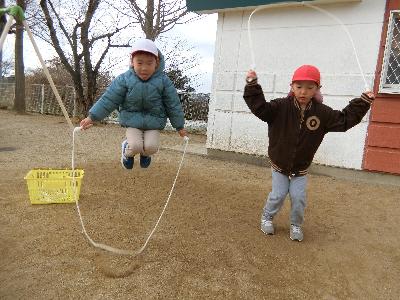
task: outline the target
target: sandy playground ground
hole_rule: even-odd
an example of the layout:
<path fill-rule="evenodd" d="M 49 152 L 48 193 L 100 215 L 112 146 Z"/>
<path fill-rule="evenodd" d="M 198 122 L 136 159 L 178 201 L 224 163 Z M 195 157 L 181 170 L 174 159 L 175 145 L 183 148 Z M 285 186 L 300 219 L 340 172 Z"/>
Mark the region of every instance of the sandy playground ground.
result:
<path fill-rule="evenodd" d="M 265 236 L 259 229 L 260 213 L 271 184 L 269 168 L 240 163 L 214 160 L 188 153 L 169 205 L 157 230 L 143 253 L 136 257 L 117 256 L 93 248 L 82 235 L 75 204 L 30 205 L 24 176 L 32 168 L 69 168 L 71 159 L 71 133 L 63 117 L 45 116 L 30 114 L 21 116 L 2 109 L 0 118 L 0 299 L 328 299 L 398 299 L 400 292 L 400 250 L 399 227 L 400 204 L 399 187 L 358 183 L 310 174 L 309 180 L 304 242 L 291 242 L 288 236 L 289 200 L 276 219 L 277 235 Z M 85 170 L 80 199 L 81 210 L 89 233 L 95 241 L 121 248 L 135 250 L 141 247 L 155 223 L 164 205 L 176 173 L 181 153 L 167 149 L 183 142 L 176 133 L 162 133 L 162 150 L 154 158 L 151 167 L 146 170 L 135 167 L 132 171 L 122 170 L 119 160 L 119 146 L 125 131 L 116 125 L 99 125 L 81 135 L 77 165 Z M 205 136 L 193 135 L 190 142 L 194 144 L 205 143 Z"/>

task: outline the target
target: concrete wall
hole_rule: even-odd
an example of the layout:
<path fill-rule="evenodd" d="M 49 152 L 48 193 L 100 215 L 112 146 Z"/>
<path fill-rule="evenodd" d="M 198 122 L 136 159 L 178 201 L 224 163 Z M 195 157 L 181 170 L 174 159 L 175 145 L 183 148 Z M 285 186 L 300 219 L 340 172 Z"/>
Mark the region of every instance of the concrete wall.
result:
<path fill-rule="evenodd" d="M 352 45 L 342 26 L 324 14 L 311 8 L 303 6 L 267 9 L 256 11 L 251 20 L 251 34 L 257 73 L 267 99 L 285 96 L 289 90 L 291 75 L 298 66 L 305 64 L 317 65 L 322 75 L 322 92 L 324 96 L 324 103 L 336 109 L 342 109 L 350 99 L 360 95 L 365 85 L 356 60 Z M 245 83 L 244 78 L 248 69 L 252 67 L 251 50 L 249 44 L 247 23 L 252 11 L 239 11 L 219 12 L 215 53 L 214 69 L 207 138 L 207 148 L 251 154 L 266 155 L 268 146 L 267 125 L 251 114 L 242 97 Z M 367 83 L 372 88 L 377 59 L 386 1 L 364 0 L 362 2 L 333 4 L 319 6 L 340 19 L 346 26 L 354 42 Z M 316 154 L 314 162 L 333 166 L 357 169 L 361 169 L 369 115 L 359 125 L 345 133 L 329 133 Z"/>
<path fill-rule="evenodd" d="M 13 108 L 15 95 L 15 84 L 13 83 L 8 83 L 0 82 L 0 108 L 5 109 L 9 109 Z"/>

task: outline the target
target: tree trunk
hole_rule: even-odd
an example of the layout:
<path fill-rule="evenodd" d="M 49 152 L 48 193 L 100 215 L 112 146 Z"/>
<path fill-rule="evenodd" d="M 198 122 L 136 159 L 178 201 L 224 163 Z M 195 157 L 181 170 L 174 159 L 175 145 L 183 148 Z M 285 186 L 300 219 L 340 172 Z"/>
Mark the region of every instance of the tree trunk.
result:
<path fill-rule="evenodd" d="M 155 37 L 153 33 L 154 15 L 154 0 L 147 0 L 147 9 L 145 17 L 145 24 L 144 24 L 146 39 L 149 39 L 154 41 L 156 37 Z"/>
<path fill-rule="evenodd" d="M 23 46 L 23 34 L 24 28 L 21 22 L 17 21 L 15 41 L 15 89 L 14 110 L 18 113 L 25 113 L 26 108 L 25 99 L 25 78 L 24 69 Z M 18 0 L 16 3 L 24 9 L 25 7 L 25 0 Z"/>
<path fill-rule="evenodd" d="M 86 99 L 87 97 L 86 104 L 86 110 L 87 108 L 86 114 L 90 108 L 93 104 L 96 99 L 95 100 L 97 89 L 97 75 L 92 72 L 87 72 L 91 74 L 91 76 L 88 76 L 87 84 L 88 86 L 87 85 Z"/>
<path fill-rule="evenodd" d="M 77 116 L 82 116 L 82 115 L 86 116 L 87 108 L 86 101 L 84 95 L 84 90 L 80 78 L 81 77 L 77 74 L 75 72 L 73 76 L 71 76 L 74 84 L 75 96 L 75 102 L 76 108 L 75 106 Z"/>
<path fill-rule="evenodd" d="M 0 17 L 0 36 L 3 31 L 6 23 L 7 22 L 5 14 Z M 3 60 L 2 51 L 0 51 L 0 76 L 2 76 L 3 72 Z M 0 8 L 4 8 L 5 6 L 5 0 L 0 0 Z"/>

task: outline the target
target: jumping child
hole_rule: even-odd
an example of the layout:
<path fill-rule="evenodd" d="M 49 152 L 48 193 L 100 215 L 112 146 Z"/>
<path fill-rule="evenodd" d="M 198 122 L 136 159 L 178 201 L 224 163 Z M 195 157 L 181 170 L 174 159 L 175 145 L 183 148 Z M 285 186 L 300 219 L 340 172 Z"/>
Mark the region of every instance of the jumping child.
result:
<path fill-rule="evenodd" d="M 331 132 L 344 132 L 361 122 L 362 119 L 368 111 L 375 97 L 371 91 L 363 92 L 359 98 L 352 99 L 342 111 L 335 110 L 323 104 L 320 94 L 320 72 L 316 67 L 309 65 L 303 65 L 294 72 L 291 85 L 291 91 L 287 97 L 276 99 L 266 102 L 261 86 L 257 82 L 257 74 L 252 70 L 248 70 L 245 89 L 243 97 L 252 113 L 257 117 L 268 124 L 268 134 L 269 138 L 268 155 L 272 169 L 272 190 L 269 194 L 261 216 L 261 230 L 267 235 L 274 234 L 273 218 L 280 210 L 288 193 L 291 201 L 290 225 L 290 239 L 297 241 L 303 241 L 303 235 L 302 228 L 306 203 L 306 196 L 307 170 L 311 164 L 314 156 L 326 133 Z"/>
<path fill-rule="evenodd" d="M 132 169 L 134 164 L 134 156 L 140 153 L 140 166 L 145 169 L 151 164 L 151 156 L 159 150 L 160 130 L 165 128 L 168 117 L 172 125 L 178 132 L 181 137 L 188 136 L 184 126 L 184 113 L 177 92 L 170 79 L 163 73 L 165 65 L 164 58 L 153 41 L 146 39 L 141 39 L 134 44 L 131 55 L 131 66 L 128 71 L 116 77 L 106 91 L 89 111 L 89 116 L 80 122 L 80 126 L 84 129 L 91 127 L 94 121 L 99 121 L 105 118 L 115 109 L 119 109 L 119 122 L 121 126 L 126 128 L 126 138 L 121 145 L 121 164 L 126 169 Z"/>

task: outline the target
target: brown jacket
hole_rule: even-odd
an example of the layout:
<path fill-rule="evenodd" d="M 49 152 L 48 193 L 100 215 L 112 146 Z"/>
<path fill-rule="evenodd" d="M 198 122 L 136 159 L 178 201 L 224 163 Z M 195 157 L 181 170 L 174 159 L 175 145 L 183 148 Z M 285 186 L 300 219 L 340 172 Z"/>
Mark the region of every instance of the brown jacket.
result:
<path fill-rule="evenodd" d="M 371 100 L 364 94 L 359 98 L 352 99 L 349 103 L 342 111 L 334 110 L 328 106 L 321 103 L 317 103 L 313 100 L 308 104 L 303 113 L 297 100 L 292 96 L 276 99 L 266 102 L 261 86 L 258 84 L 247 84 L 244 93 L 244 98 L 249 108 L 253 114 L 263 121 L 268 123 L 268 133 L 269 139 L 268 154 L 272 167 L 276 170 L 289 176 L 300 176 L 306 174 L 316 152 L 326 133 L 331 132 L 344 132 L 361 122 L 362 119 L 370 108 Z"/>

